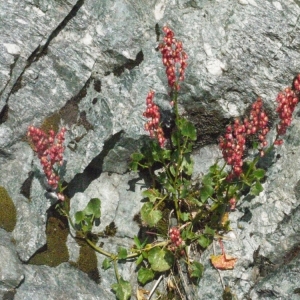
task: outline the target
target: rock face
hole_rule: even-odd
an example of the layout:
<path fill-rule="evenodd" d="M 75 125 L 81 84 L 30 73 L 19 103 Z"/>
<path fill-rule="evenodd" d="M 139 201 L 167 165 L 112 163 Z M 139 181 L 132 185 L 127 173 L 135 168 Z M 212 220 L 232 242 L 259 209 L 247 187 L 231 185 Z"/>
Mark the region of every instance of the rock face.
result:
<path fill-rule="evenodd" d="M 71 212 L 83 208 L 91 197 L 100 197 L 103 204 L 102 229 L 114 220 L 119 229 L 116 239 L 106 240 L 105 246 L 114 249 L 121 245 L 130 245 L 132 237 L 137 234 L 138 226 L 132 219 L 141 206 L 141 190 L 146 186 L 138 174 L 127 173 L 127 165 L 130 154 L 139 148 L 145 136 L 142 114 L 149 89 L 156 90 L 156 102 L 165 110 L 169 110 L 167 82 L 160 55 L 156 48 L 161 35 L 154 29 L 169 25 L 183 44 L 189 57 L 186 78 L 180 91 L 180 111 L 191 119 L 198 129 L 197 148 L 194 154 L 196 163 L 195 176 L 205 171 L 216 157 L 220 156 L 215 141 L 231 118 L 242 115 L 251 103 L 260 95 L 270 112 L 274 111 L 276 94 L 291 83 L 293 78 L 300 70 L 300 30 L 298 22 L 300 7 L 298 1 L 228 0 L 217 1 L 189 0 L 138 0 L 80 0 L 76 1 L 8 0 L 0 3 L 0 162 L 1 168 L 0 183 L 14 202 L 17 214 L 16 226 L 11 234 L 1 230 L 0 293 L 5 297 L 16 295 L 15 299 L 116 299 L 109 287 L 113 282 L 113 273 L 101 270 L 102 257 L 97 254 L 101 280 L 97 285 L 83 273 L 65 263 L 56 267 L 24 265 L 32 256 L 46 244 L 46 232 L 47 211 L 55 201 L 45 189 L 44 178 L 40 165 L 25 137 L 28 125 L 53 125 L 64 124 L 68 129 L 65 154 L 64 177 L 71 200 Z M 246 197 L 231 215 L 232 231 L 225 242 L 227 251 L 239 259 L 234 270 L 221 272 L 225 285 L 229 286 L 238 299 L 299 299 L 299 225 L 300 174 L 298 170 L 300 163 L 300 121 L 297 113 L 283 145 L 264 161 L 268 171 L 263 193 L 252 199 Z M 201 258 L 206 270 L 196 299 L 220 299 L 223 290 L 218 272 L 210 266 L 208 259 L 213 249 L 208 249 Z M 70 240 L 68 244 L 70 261 L 76 261 L 79 254 L 78 245 Z M 129 280 L 135 277 L 133 265 L 121 266 L 123 278 Z"/>

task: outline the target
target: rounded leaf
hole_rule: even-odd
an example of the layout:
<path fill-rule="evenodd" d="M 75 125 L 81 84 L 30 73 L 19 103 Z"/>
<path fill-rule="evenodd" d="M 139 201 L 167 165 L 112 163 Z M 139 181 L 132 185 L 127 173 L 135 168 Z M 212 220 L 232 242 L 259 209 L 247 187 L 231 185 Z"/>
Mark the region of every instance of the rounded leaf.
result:
<path fill-rule="evenodd" d="M 159 272 L 163 272 L 168 270 L 172 267 L 174 260 L 174 256 L 171 251 L 167 250 L 168 249 L 163 249 L 156 247 L 152 249 L 151 249 L 148 254 L 148 259 L 151 265 L 152 270 Z"/>
<path fill-rule="evenodd" d="M 150 202 L 148 202 L 144 204 L 141 210 L 141 216 L 142 220 L 150 226 L 155 226 L 162 217 L 162 212 L 157 210 L 155 210 L 153 208 L 153 204 Z"/>

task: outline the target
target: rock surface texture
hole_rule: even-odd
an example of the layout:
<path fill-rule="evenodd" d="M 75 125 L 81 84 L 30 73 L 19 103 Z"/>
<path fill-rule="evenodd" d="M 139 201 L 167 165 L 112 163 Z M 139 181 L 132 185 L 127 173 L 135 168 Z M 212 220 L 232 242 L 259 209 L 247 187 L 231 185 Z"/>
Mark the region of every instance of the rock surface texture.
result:
<path fill-rule="evenodd" d="M 139 148 L 145 136 L 142 113 L 149 88 L 156 90 L 156 101 L 164 110 L 169 110 L 167 82 L 160 55 L 156 48 L 160 37 L 154 28 L 168 25 L 182 42 L 189 57 L 186 75 L 179 96 L 180 110 L 196 125 L 198 132 L 197 147 L 194 154 L 196 163 L 195 174 L 203 174 L 220 154 L 216 143 L 225 126 L 233 117 L 240 116 L 258 96 L 262 97 L 267 108 L 274 113 L 276 94 L 291 83 L 293 78 L 300 70 L 300 2 L 291 0 L 105 0 L 62 0 L 0 0 L 0 186 L 4 187 L 15 204 L 17 215 L 16 225 L 12 233 L 0 230 L 0 296 L 8 299 L 116 299 L 110 288 L 114 281 L 113 270 L 101 270 L 103 257 L 97 254 L 100 279 L 97 284 L 84 273 L 67 263 L 52 267 L 27 264 L 31 257 L 46 244 L 46 233 L 47 210 L 55 201 L 45 189 L 44 178 L 39 162 L 26 140 L 26 132 L 29 125 L 39 126 L 43 123 L 55 121 L 67 127 L 64 175 L 71 201 L 71 211 L 83 209 L 90 197 L 99 197 L 102 201 L 101 231 L 113 220 L 118 228 L 116 238 L 104 239 L 104 248 L 111 249 L 132 244 L 132 237 L 138 233 L 138 226 L 132 219 L 141 206 L 141 192 L 146 184 L 138 175 L 127 171 L 129 155 Z M 230 287 L 237 299 L 300 299 L 300 119 L 298 110 L 285 138 L 284 145 L 276 150 L 265 162 L 267 169 L 267 179 L 264 184 L 264 192 L 252 199 L 246 197 L 230 215 L 232 229 L 224 243 L 228 252 L 239 259 L 234 270 L 222 271 L 223 283 Z M 201 256 L 205 271 L 194 299 L 221 299 L 223 290 L 218 272 L 210 265 L 209 257 L 212 253 L 212 247 Z M 120 265 L 123 278 L 132 281 L 136 278 L 133 264 Z M 79 253 L 78 245 L 68 237 L 69 261 L 77 261 Z"/>

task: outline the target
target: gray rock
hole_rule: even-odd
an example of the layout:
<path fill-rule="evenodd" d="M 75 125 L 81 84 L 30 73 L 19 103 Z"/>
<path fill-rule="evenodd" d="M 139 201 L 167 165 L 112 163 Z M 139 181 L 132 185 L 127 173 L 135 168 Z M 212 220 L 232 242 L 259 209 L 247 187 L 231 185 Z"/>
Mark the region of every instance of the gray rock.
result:
<path fill-rule="evenodd" d="M 43 246 L 46 244 L 46 235 L 45 231 L 46 227 L 46 220 L 47 216 L 46 212 L 50 205 L 43 196 L 43 194 L 40 194 L 40 201 L 36 202 L 37 198 L 33 198 L 33 200 L 29 201 L 25 197 L 19 196 L 17 199 L 19 202 L 17 206 L 17 223 L 15 228 L 13 232 L 13 236 L 16 242 L 18 255 L 23 262 L 28 261 L 33 254 Z"/>
<path fill-rule="evenodd" d="M 155 49 L 158 43 L 155 26 L 169 25 L 183 42 L 189 57 L 186 79 L 182 84 L 180 94 L 180 111 L 194 122 L 198 130 L 197 148 L 195 152 L 195 178 L 202 175 L 220 154 L 216 146 L 217 138 L 231 118 L 242 115 L 251 103 L 260 95 L 270 112 L 274 111 L 276 94 L 290 84 L 294 75 L 300 70 L 299 35 L 298 19 L 300 8 L 297 3 L 282 0 L 274 1 L 249 0 L 231 1 L 170 0 L 145 1 L 100 1 L 86 0 L 70 1 L 2 1 L 0 8 L 1 31 L 0 40 L 0 185 L 5 187 L 17 207 L 17 225 L 12 235 L 16 241 L 16 251 L 10 248 L 7 258 L 15 251 L 23 261 L 27 261 L 46 241 L 45 231 L 46 211 L 54 201 L 46 191 L 43 176 L 38 160 L 24 139 L 28 125 L 33 124 L 38 126 L 48 117 L 58 112 L 60 122 L 68 128 L 63 174 L 68 186 L 68 192 L 72 197 L 72 213 L 84 207 L 90 198 L 99 197 L 102 201 L 102 211 L 101 230 L 113 220 L 119 229 L 117 238 L 104 241 L 106 246 L 115 251 L 121 244 L 130 247 L 132 238 L 139 229 L 131 218 L 139 211 L 143 179 L 127 172 L 127 162 L 131 153 L 142 145 L 144 136 L 142 112 L 145 108 L 145 99 L 149 89 L 156 90 L 156 102 L 165 110 L 169 108 L 165 74 L 160 55 Z M 267 290 L 284 299 L 295 299 L 297 286 L 291 277 L 298 259 L 292 255 L 299 244 L 299 177 L 299 126 L 298 113 L 285 139 L 285 144 L 262 162 L 268 171 L 263 194 L 255 198 L 245 197 L 230 216 L 233 230 L 225 242 L 226 251 L 239 259 L 234 270 L 220 272 L 225 284 L 230 286 L 239 299 L 262 296 L 258 291 Z M 85 275 L 64 264 L 56 268 L 20 265 L 19 278 L 25 273 L 25 280 L 17 289 L 16 297 L 20 299 L 85 298 L 84 292 L 78 296 L 79 290 L 88 287 L 87 295 L 88 299 L 114 299 L 109 286 L 115 281 L 111 269 L 103 273 L 100 288 L 89 281 Z M 223 289 L 219 275 L 210 265 L 209 258 L 212 252 L 211 247 L 200 258 L 207 268 L 198 293 L 198 299 L 219 299 Z M 135 277 L 133 264 L 120 265 L 122 275 L 133 282 Z M 78 250 L 68 239 L 70 257 L 75 260 Z M 98 255 L 99 269 L 104 258 Z M 40 279 L 40 283 L 35 282 L 34 276 Z M 58 284 L 62 280 L 62 289 Z"/>
<path fill-rule="evenodd" d="M 133 216 L 140 211 L 142 205 L 141 201 L 141 193 L 145 187 L 144 181 L 135 174 L 127 173 L 122 176 L 114 173 L 110 174 L 106 173 L 102 173 L 100 177 L 92 182 L 85 191 L 84 193 L 76 193 L 71 202 L 70 216 L 73 217 L 76 212 L 85 208 L 91 198 L 99 198 L 101 202 L 101 225 L 94 228 L 97 231 L 102 231 L 113 221 L 118 228 L 117 233 L 117 237 L 128 237 L 133 238 L 138 232 L 139 228 L 137 223 L 133 221 Z"/>
<path fill-rule="evenodd" d="M 3 297 L 12 290 L 18 287 L 21 282 L 24 278 L 24 273 L 22 265 L 16 254 L 15 244 L 13 244 L 11 235 L 2 229 L 0 229 L 0 247 L 1 255 L 0 262 L 1 266 L 0 271 L 0 295 Z"/>
<path fill-rule="evenodd" d="M 278 269 L 267 277 L 262 280 L 256 285 L 254 290 L 250 294 L 251 299 L 255 300 L 258 299 L 289 299 L 293 300 L 299 299 L 299 261 L 300 257 L 298 255 L 289 263 Z"/>
<path fill-rule="evenodd" d="M 36 266 L 26 265 L 24 266 L 25 278 L 24 282 L 17 290 L 14 299 L 31 300 L 38 300 L 43 299 L 47 300 L 54 299 L 80 299 L 84 300 L 91 299 L 114 299 L 107 290 L 102 288 L 89 279 L 87 275 L 70 266 L 68 263 L 64 263 L 55 268 L 44 266 Z"/>

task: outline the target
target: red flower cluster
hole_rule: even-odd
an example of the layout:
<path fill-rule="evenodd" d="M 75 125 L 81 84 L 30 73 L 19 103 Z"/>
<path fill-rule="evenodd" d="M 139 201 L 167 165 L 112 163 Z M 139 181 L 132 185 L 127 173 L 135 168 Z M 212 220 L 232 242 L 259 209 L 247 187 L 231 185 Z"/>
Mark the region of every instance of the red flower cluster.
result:
<path fill-rule="evenodd" d="M 54 131 L 50 130 L 48 135 L 42 130 L 33 126 L 29 126 L 27 135 L 31 140 L 34 146 L 34 150 L 37 154 L 40 161 L 49 184 L 53 189 L 57 189 L 59 180 L 59 176 L 55 173 L 54 166 L 55 164 L 62 165 L 63 163 L 63 155 L 64 149 L 63 143 L 65 138 L 64 137 L 66 130 L 65 128 L 62 128 L 56 136 Z M 62 201 L 61 195 L 58 196 Z"/>
<path fill-rule="evenodd" d="M 286 88 L 284 91 L 279 93 L 276 100 L 277 100 L 278 104 L 276 111 L 278 113 L 280 120 L 280 122 L 277 126 L 277 136 L 285 134 L 288 126 L 290 126 L 292 119 L 292 115 L 295 108 L 299 100 L 295 91 L 294 91 L 290 88 Z M 300 74 L 299 74 L 294 82 L 295 89 L 300 92 L 300 87 L 299 83 L 300 79 Z M 274 143 L 276 145 L 281 145 L 283 142 L 283 140 L 277 138 Z"/>
<path fill-rule="evenodd" d="M 232 198 L 229 200 L 230 210 L 235 210 L 237 201 L 236 202 L 236 198 L 232 197 L 234 198 Z"/>
<path fill-rule="evenodd" d="M 174 251 L 176 250 L 176 248 L 180 247 L 181 243 L 182 245 L 182 240 L 180 236 L 180 230 L 176 227 L 172 227 L 169 231 L 169 235 L 172 243 L 171 250 Z"/>
<path fill-rule="evenodd" d="M 169 86 L 173 89 L 179 90 L 180 88 L 178 81 L 184 81 L 184 76 L 185 70 L 187 66 L 187 54 L 183 50 L 183 46 L 181 41 L 177 41 L 174 37 L 174 32 L 168 27 L 166 26 L 162 28 L 165 34 L 164 42 L 159 45 L 160 50 L 162 55 L 162 59 L 163 63 L 166 68 L 166 72 Z M 178 74 L 179 76 L 179 80 L 177 80 Z M 178 69 L 179 66 L 179 71 Z"/>
<path fill-rule="evenodd" d="M 260 147 L 263 148 L 267 146 L 266 136 L 269 131 L 268 122 L 269 121 L 268 117 L 263 109 L 263 103 L 261 98 L 258 98 L 252 105 L 252 109 L 250 113 L 250 117 L 249 120 L 245 117 L 244 124 L 246 128 L 246 134 L 249 135 L 255 135 L 257 136 L 259 141 L 260 141 Z M 261 149 L 261 156 L 263 156 L 263 153 Z"/>
<path fill-rule="evenodd" d="M 164 146 L 166 140 L 164 136 L 164 132 L 160 126 L 160 115 L 159 108 L 153 101 L 153 100 L 155 93 L 154 91 L 150 91 L 147 96 L 146 100 L 146 104 L 147 106 L 146 110 L 143 114 L 143 116 L 150 119 L 145 125 L 145 131 L 149 131 L 151 139 L 152 138 L 157 138 L 158 141 L 161 147 L 165 147 Z"/>
<path fill-rule="evenodd" d="M 227 126 L 225 136 L 220 138 L 219 146 L 222 151 L 222 154 L 227 164 L 232 166 L 232 171 L 227 178 L 230 180 L 234 177 L 238 177 L 242 174 L 243 158 L 245 148 L 246 140 L 248 136 L 252 135 L 256 135 L 260 143 L 261 148 L 265 147 L 267 144 L 266 139 L 266 135 L 269 131 L 268 122 L 268 118 L 266 114 L 263 109 L 262 101 L 259 97 L 255 103 L 253 103 L 249 118 L 245 118 L 243 122 L 238 119 L 235 120 L 233 126 Z M 262 149 L 261 149 L 261 155 L 265 154 Z"/>
<path fill-rule="evenodd" d="M 223 157 L 227 164 L 232 166 L 232 173 L 230 174 L 228 179 L 232 179 L 233 176 L 239 177 L 242 173 L 242 169 L 243 161 L 242 159 L 245 148 L 246 138 L 246 129 L 243 123 L 241 123 L 239 119 L 235 119 L 233 126 L 227 126 L 226 131 L 225 137 L 221 137 L 219 145 L 222 152 Z"/>

